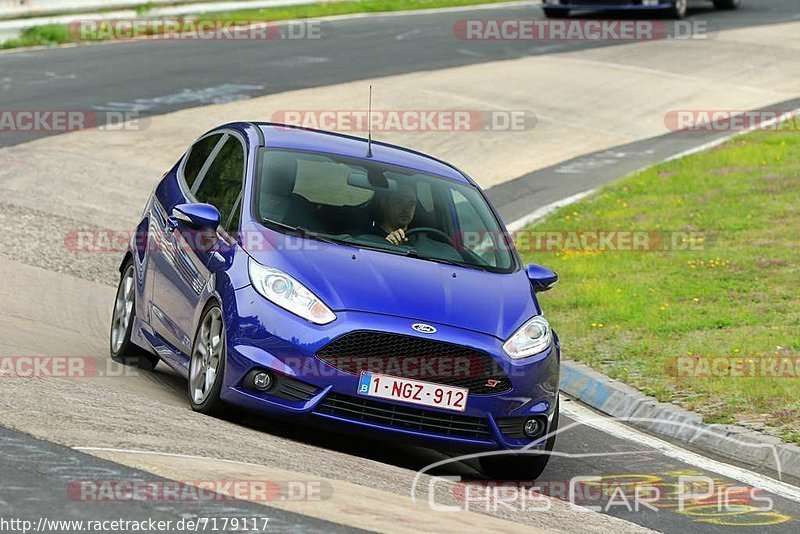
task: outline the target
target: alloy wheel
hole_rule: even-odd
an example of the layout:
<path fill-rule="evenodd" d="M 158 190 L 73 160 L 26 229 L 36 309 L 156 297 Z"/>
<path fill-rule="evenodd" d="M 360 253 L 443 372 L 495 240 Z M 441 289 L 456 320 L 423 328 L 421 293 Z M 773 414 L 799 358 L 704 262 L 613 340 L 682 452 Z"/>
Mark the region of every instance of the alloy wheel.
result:
<path fill-rule="evenodd" d="M 129 266 L 126 270 L 120 283 L 115 301 L 114 311 L 112 318 L 111 346 L 114 353 L 118 353 L 125 341 L 130 323 L 133 316 L 134 298 L 135 284 L 133 266 Z"/>
<path fill-rule="evenodd" d="M 224 355 L 224 327 L 220 309 L 214 306 L 204 315 L 198 334 L 190 365 L 189 389 L 194 403 L 199 405 L 207 400 L 215 384 L 220 367 L 220 363 Z"/>

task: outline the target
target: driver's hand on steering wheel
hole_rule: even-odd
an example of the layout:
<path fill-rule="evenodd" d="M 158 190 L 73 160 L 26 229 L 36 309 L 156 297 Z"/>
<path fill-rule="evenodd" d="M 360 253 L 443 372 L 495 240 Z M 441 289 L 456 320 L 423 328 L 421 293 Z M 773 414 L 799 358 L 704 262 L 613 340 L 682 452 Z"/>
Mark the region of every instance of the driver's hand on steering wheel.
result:
<path fill-rule="evenodd" d="M 401 228 L 390 233 L 386 238 L 386 240 L 395 245 L 400 245 L 404 244 L 408 242 L 408 238 L 407 238 L 404 230 Z"/>

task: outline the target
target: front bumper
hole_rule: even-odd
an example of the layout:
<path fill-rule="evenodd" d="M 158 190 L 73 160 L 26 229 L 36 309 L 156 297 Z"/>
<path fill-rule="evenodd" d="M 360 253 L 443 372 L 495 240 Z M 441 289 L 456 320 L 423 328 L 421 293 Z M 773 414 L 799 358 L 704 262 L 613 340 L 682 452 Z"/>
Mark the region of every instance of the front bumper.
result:
<path fill-rule="evenodd" d="M 492 356 L 507 373 L 512 385 L 510 390 L 500 394 L 469 395 L 465 413 L 461 413 L 356 395 L 358 377 L 335 369 L 318 358 L 315 354 L 334 339 L 354 331 L 371 331 L 415 336 L 409 319 L 361 312 L 337 312 L 337 320 L 325 326 L 314 325 L 273 305 L 248 286 L 236 291 L 231 301 L 236 305 L 225 312 L 228 334 L 228 355 L 222 399 L 231 404 L 281 416 L 307 419 L 311 422 L 384 437 L 399 436 L 416 444 L 454 450 L 483 450 L 516 449 L 530 444 L 531 440 L 506 431 L 510 418 L 541 417 L 551 423 L 558 394 L 560 352 L 557 336 L 553 345 L 542 354 L 521 360 L 510 360 L 502 350 L 502 341 L 492 336 L 435 323 L 437 334 L 423 338 L 474 348 Z M 247 375 L 256 368 L 270 370 L 283 384 L 266 392 L 259 392 L 248 386 Z"/>

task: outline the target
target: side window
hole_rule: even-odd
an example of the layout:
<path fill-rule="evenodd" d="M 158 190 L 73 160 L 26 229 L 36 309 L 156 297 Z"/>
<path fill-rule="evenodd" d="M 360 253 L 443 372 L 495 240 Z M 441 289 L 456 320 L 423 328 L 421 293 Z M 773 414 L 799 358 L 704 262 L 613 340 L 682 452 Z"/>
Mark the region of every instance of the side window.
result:
<path fill-rule="evenodd" d="M 244 151 L 242 145 L 237 138 L 231 136 L 225 143 L 212 163 L 194 195 L 199 202 L 213 205 L 219 210 L 221 217 L 221 225 L 227 230 L 238 229 L 238 213 L 233 219 L 230 225 L 226 224 L 234 211 L 240 204 L 236 204 L 242 191 L 244 168 Z"/>
<path fill-rule="evenodd" d="M 191 148 L 185 164 L 183 172 L 185 180 L 191 190 L 198 176 L 209 156 L 221 138 L 223 134 L 214 134 L 200 140 Z"/>

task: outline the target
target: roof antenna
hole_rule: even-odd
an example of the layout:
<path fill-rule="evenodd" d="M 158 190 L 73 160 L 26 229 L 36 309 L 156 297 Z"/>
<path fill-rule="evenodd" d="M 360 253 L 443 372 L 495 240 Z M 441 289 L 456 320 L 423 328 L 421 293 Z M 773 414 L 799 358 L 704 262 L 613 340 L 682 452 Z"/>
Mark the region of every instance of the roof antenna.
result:
<path fill-rule="evenodd" d="M 369 90 L 369 97 L 368 120 L 368 145 L 367 158 L 373 158 L 372 145 L 372 123 L 371 119 L 372 115 L 372 99 L 373 87 L 370 83 Z"/>

